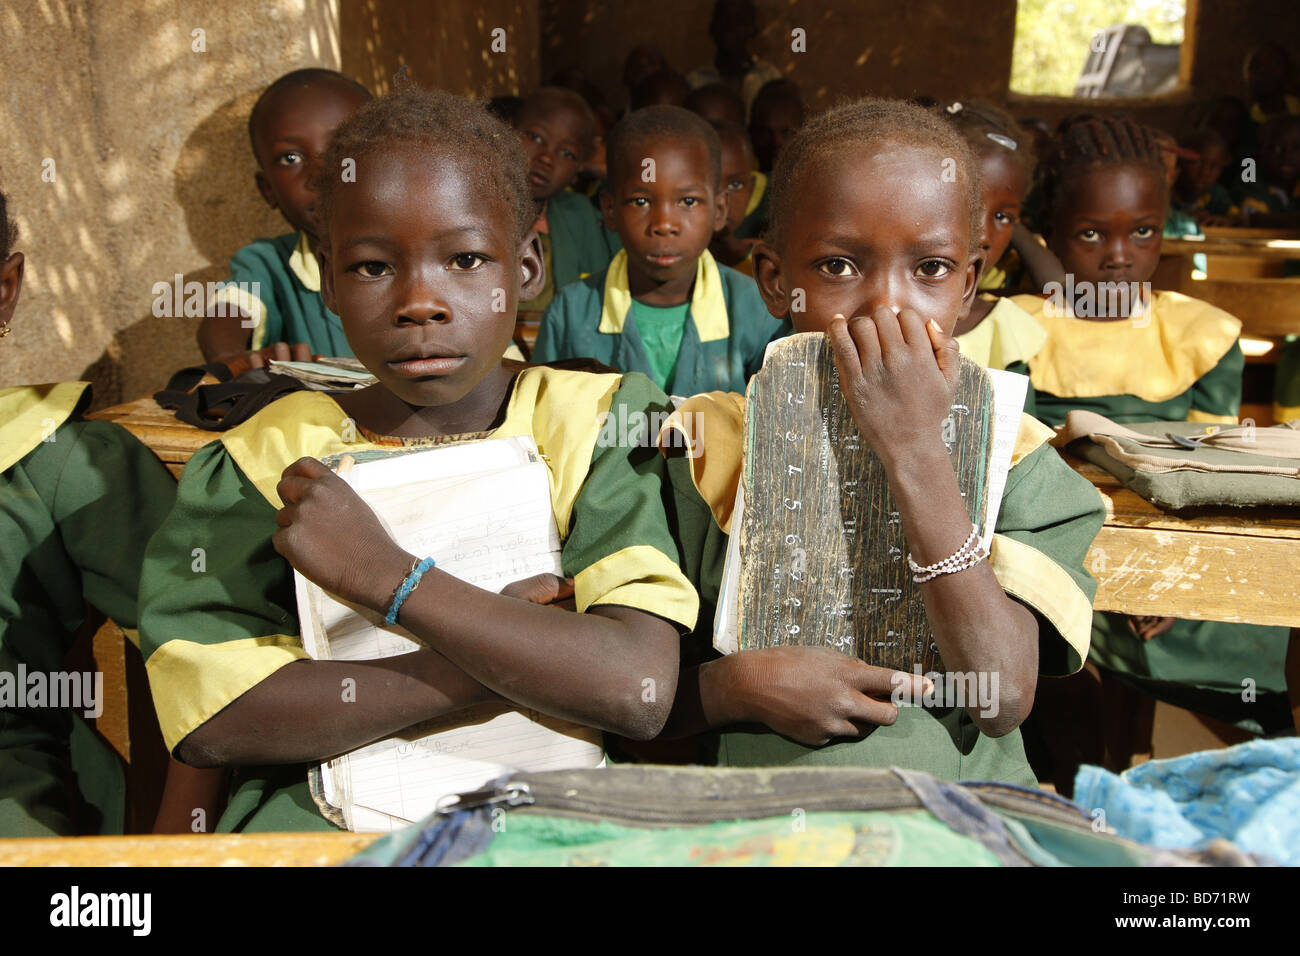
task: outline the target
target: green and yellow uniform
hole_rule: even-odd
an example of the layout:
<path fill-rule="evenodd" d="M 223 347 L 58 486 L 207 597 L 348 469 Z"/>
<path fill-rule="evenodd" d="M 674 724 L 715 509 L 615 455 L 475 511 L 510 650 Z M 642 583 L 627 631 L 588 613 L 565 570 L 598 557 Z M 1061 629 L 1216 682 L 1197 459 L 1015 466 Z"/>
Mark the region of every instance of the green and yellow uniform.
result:
<path fill-rule="evenodd" d="M 315 354 L 351 357 L 353 353 L 346 339 L 340 318 L 326 307 L 320 295 L 321 282 L 318 262 L 311 250 L 307 234 L 301 232 L 259 239 L 237 251 L 230 261 L 230 285 L 218 292 L 215 302 L 238 307 L 254 321 L 250 347 L 255 350 L 282 341 L 290 344 L 307 343 Z"/>
<path fill-rule="evenodd" d="M 287 395 L 198 452 L 182 474 L 176 506 L 152 542 L 147 555 L 141 601 L 142 647 L 164 738 L 171 752 L 197 727 L 281 667 L 307 656 L 299 636 L 292 568 L 271 545 L 280 501 L 275 490 L 283 469 L 300 457 L 371 451 L 402 443 L 400 439 L 344 431 L 351 421 L 341 407 L 324 393 L 303 391 Z M 563 573 L 574 578 L 579 612 L 597 605 L 619 605 L 648 611 L 688 629 L 695 624 L 698 596 L 680 568 L 663 501 L 663 463 L 645 436 L 650 423 L 670 409 L 665 396 L 641 375 L 603 375 L 530 367 L 517 376 L 502 425 L 487 434 L 449 438 L 437 444 L 492 438 L 532 436 L 550 471 L 552 503 L 561 540 Z M 245 768 L 238 772 L 229 808 L 218 825 L 219 831 L 331 829 L 309 797 L 306 766 Z M 206 569 L 195 571 L 190 552 L 200 542 L 206 551 Z M 626 421 L 629 435 L 617 434 Z"/>
<path fill-rule="evenodd" d="M 77 674 L 83 707 L 56 706 L 50 674 L 65 673 L 64 659 L 85 619 L 86 602 L 118 624 L 136 642 L 138 586 L 146 543 L 171 509 L 176 483 L 155 455 L 120 426 L 79 417 L 89 400 L 89 385 L 80 382 L 0 389 L 0 672 L 16 694 L 11 701 L 0 697 L 0 837 L 122 833 L 126 782 L 117 755 L 89 727 L 83 714 L 103 706 L 102 698 L 89 703 L 83 675 Z M 38 707 L 27 693 L 20 702 L 16 692 L 17 676 L 24 671 L 30 689 L 34 672 L 46 675 L 47 695 Z M 74 774 L 77 788 L 67 785 Z"/>
<path fill-rule="evenodd" d="M 1241 322 L 1217 307 L 1177 293 L 1156 291 L 1148 321 L 1092 321 L 1056 314 L 1039 297 L 1021 296 L 1014 299 L 1048 329 L 1048 342 L 1029 364 L 1039 417 L 1052 426 L 1062 425 L 1069 410 L 1082 407 L 1121 423 L 1152 421 L 1190 421 L 1236 424 L 1239 411 L 1244 361 L 1238 342 Z M 1276 708 L 1242 700 L 1243 680 L 1249 678 L 1260 695 L 1286 690 L 1283 674 L 1287 629 L 1179 620 L 1169 631 L 1149 641 L 1140 640 L 1123 614 L 1099 613 L 1094 616 L 1091 661 L 1164 700 L 1257 730 L 1272 726 Z"/>
<path fill-rule="evenodd" d="M 1028 363 L 1038 417 L 1049 425 L 1060 426 L 1071 409 L 1092 410 L 1119 423 L 1162 420 L 1236 423 L 1239 411 L 1244 358 L 1237 340 L 1242 324 L 1230 314 L 1209 304 L 1175 292 L 1154 291 L 1147 314 L 1131 320 L 1099 321 L 1073 317 L 1049 306 L 1050 299 L 1022 294 L 1011 299 L 1047 331 L 1047 341 Z"/>
<path fill-rule="evenodd" d="M 652 377 L 670 368 L 672 374 L 660 384 L 669 394 L 685 396 L 712 390 L 743 390 L 749 378 L 761 365 L 767 343 L 789 332 L 789 325 L 770 316 L 752 279 L 718 263 L 706 249 L 701 255 L 689 305 L 674 358 L 666 358 L 671 349 L 660 339 L 649 347 L 640 329 L 629 286 L 626 250 L 620 250 L 607 269 L 563 290 L 549 308 L 541 324 L 532 359 L 540 364 L 570 358 L 590 358 L 625 372 L 637 371 Z M 656 350 L 653 362 L 649 349 Z"/>
<path fill-rule="evenodd" d="M 1007 297 L 997 297 L 992 309 L 976 327 L 955 337 L 963 355 L 988 368 L 1005 370 L 1028 376 L 1028 362 L 1044 345 L 1048 333 L 1031 317 Z M 1028 388 L 1023 412 L 1032 416 L 1035 412 L 1033 388 Z M 988 301 L 994 298 L 984 293 L 979 294 Z"/>
<path fill-rule="evenodd" d="M 1104 506 L 1093 486 L 1070 468 L 1046 442 L 1052 432 L 1030 416 L 1023 416 L 989 559 L 1000 584 L 1010 596 L 1032 609 L 1040 627 L 1040 672 L 1059 676 L 1077 671 L 1087 656 L 1095 583 L 1082 566 L 1084 557 L 1103 522 Z M 930 773 L 945 780 L 998 780 L 1031 786 L 1035 784 L 1018 730 L 997 739 L 982 734 L 963 708 L 934 709 L 902 706 L 894 726 L 878 726 L 861 739 L 816 748 L 803 746 L 764 727 L 734 727 L 712 736 L 718 764 L 735 766 L 806 765 L 901 766 Z M 669 460 L 684 569 L 699 588 L 702 612 L 698 628 L 686 650 L 686 665 L 712 658 L 712 626 L 742 463 L 743 396 L 714 393 L 689 398 L 670 422 L 702 445 L 703 454 L 693 459 L 675 458 Z"/>

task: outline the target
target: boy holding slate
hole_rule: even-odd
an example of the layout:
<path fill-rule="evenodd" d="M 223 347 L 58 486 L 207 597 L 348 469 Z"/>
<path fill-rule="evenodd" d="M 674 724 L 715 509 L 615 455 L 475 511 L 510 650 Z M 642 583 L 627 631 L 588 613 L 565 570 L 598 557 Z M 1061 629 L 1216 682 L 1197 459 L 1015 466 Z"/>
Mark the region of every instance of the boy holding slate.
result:
<path fill-rule="evenodd" d="M 141 590 L 142 646 L 165 741 L 175 755 L 193 766 L 239 766 L 237 787 L 218 829 L 328 829 L 309 794 L 307 766 L 479 702 L 499 700 L 633 738 L 653 738 L 664 724 L 674 694 L 680 637 L 697 618 L 698 597 L 680 570 L 662 499 L 663 463 L 651 447 L 599 440 L 601 418 L 664 414 L 667 398 L 641 376 L 598 375 L 502 363 L 519 301 L 541 286 L 541 261 L 531 240 L 534 211 L 522 148 L 515 134 L 472 102 L 447 94 L 406 89 L 363 107 L 339 127 L 321 163 L 317 189 L 323 228 L 319 253 L 324 299 L 340 316 L 350 344 L 379 384 L 335 397 L 299 391 L 271 405 L 194 456 L 182 475 L 176 507 L 150 544 Z M 316 459 L 385 449 L 407 449 L 516 436 L 532 437 L 549 470 L 550 498 L 578 613 L 472 587 L 436 567 L 437 555 L 403 553 L 352 487 Z M 308 659 L 300 640 L 292 573 L 295 569 L 333 595 L 401 624 L 426 647 L 397 657 L 352 662 Z M 356 182 L 337 179 L 342 157 L 356 160 Z"/>
<path fill-rule="evenodd" d="M 1103 519 L 1101 498 L 1044 443 L 1051 431 L 1024 416 L 988 557 L 971 545 L 971 522 L 941 436 L 959 366 L 952 328 L 976 291 L 980 205 L 977 177 L 969 149 L 959 134 L 940 119 L 901 101 L 864 100 L 831 110 L 810 122 L 781 154 L 773 181 L 771 234 L 754 252 L 756 279 L 772 315 L 793 320 L 797 332 L 824 331 L 832 343 L 842 391 L 862 437 L 883 463 L 901 520 L 934 640 L 948 672 L 997 674 L 997 696 L 981 705 L 896 708 L 890 698 L 922 699 L 919 676 L 867 665 L 827 647 L 782 646 L 715 657 L 708 648 L 709 618 L 703 615 L 695 666 L 683 666 L 668 736 L 719 730 L 717 760 L 734 766 L 802 763 L 902 766 L 949 779 L 991 779 L 1034 784 L 1017 728 L 1032 707 L 1038 673 L 1072 673 L 1086 659 L 1094 584 L 1082 566 L 1083 558 Z M 716 393 L 694 397 L 678 410 L 704 454 L 670 461 L 683 554 L 705 602 L 717 599 L 722 535 L 730 530 L 741 461 L 741 396 Z"/>

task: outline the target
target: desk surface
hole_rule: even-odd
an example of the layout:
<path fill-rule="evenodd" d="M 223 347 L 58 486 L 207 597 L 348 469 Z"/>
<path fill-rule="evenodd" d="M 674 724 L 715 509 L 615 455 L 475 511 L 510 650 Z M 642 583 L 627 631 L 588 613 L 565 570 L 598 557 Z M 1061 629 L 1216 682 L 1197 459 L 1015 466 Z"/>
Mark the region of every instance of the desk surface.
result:
<path fill-rule="evenodd" d="M 1300 259 L 1300 239 L 1290 238 L 1243 238 L 1207 237 L 1203 239 L 1175 238 L 1162 239 L 1161 253 L 1165 255 L 1190 255 L 1202 253 L 1213 256 L 1247 257 L 1257 259 L 1284 261 L 1290 259 Z"/>
<path fill-rule="evenodd" d="M 164 836 L 78 837 L 55 837 L 36 839 L 0 839 L 0 866 L 63 866 L 86 867 L 128 866 L 325 866 L 340 863 L 366 847 L 381 835 L 340 832 L 317 833 L 249 834 L 207 834 Z"/>
<path fill-rule="evenodd" d="M 1163 511 L 1122 486 L 1117 479 L 1098 467 L 1067 456 L 1071 465 L 1095 485 L 1105 501 L 1108 518 L 1089 552 L 1087 566 L 1100 585 L 1095 604 L 1099 610 L 1270 625 L 1300 626 L 1300 513 L 1300 509 L 1263 509 L 1198 508 L 1174 514 Z"/>

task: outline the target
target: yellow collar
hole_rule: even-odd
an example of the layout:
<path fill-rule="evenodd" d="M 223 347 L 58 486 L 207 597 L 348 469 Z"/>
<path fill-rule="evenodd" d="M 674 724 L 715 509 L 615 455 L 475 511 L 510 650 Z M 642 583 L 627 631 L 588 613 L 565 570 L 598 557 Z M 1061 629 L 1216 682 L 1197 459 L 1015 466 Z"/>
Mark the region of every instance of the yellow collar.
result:
<path fill-rule="evenodd" d="M 1258 102 L 1252 103 L 1250 114 L 1252 120 L 1259 125 L 1276 116 L 1289 115 L 1293 116 L 1300 115 L 1300 99 L 1291 94 L 1284 94 L 1285 114 L 1265 114 Z"/>
<path fill-rule="evenodd" d="M 707 248 L 699 257 L 690 306 L 690 317 L 694 323 L 701 343 L 726 339 L 730 335 L 729 321 L 719 268 Z M 626 249 L 621 249 L 614 257 L 608 268 L 605 282 L 602 312 L 598 331 L 607 334 L 622 334 L 632 303 L 632 297 L 630 292 Z"/>
<path fill-rule="evenodd" d="M 0 472 L 6 471 L 46 440 L 50 440 L 55 430 L 76 411 L 89 387 L 87 381 L 57 384 L 22 386 L 0 389 L 0 463 Z"/>
<path fill-rule="evenodd" d="M 768 183 L 767 175 L 759 171 L 754 171 L 754 188 L 744 213 L 746 217 L 753 213 L 758 207 L 765 193 Z"/>
<path fill-rule="evenodd" d="M 321 287 L 321 281 L 318 261 L 312 252 L 307 234 L 300 231 L 297 244 L 289 259 L 289 267 L 305 288 L 311 291 L 319 292 Z"/>
<path fill-rule="evenodd" d="M 567 536 L 575 501 L 586 478 L 602 425 L 623 377 L 619 375 L 558 370 L 544 367 L 528 367 L 517 376 L 502 425 L 489 436 L 493 438 L 533 436 L 551 473 L 552 501 L 562 541 Z M 325 458 L 337 454 L 382 450 L 364 436 L 334 399 L 319 391 L 298 391 L 282 397 L 220 437 L 224 447 L 265 499 L 277 509 L 283 506 L 276 489 L 285 467 L 302 457 Z M 574 409 L 591 410 L 591 414 L 574 414 Z"/>
<path fill-rule="evenodd" d="M 1025 311 L 1007 298 L 999 298 L 985 319 L 973 329 L 956 337 L 962 353 L 987 368 L 1005 369 L 1014 362 L 1027 362 L 1040 351 L 1047 338 L 1047 332 Z"/>
<path fill-rule="evenodd" d="M 1067 399 L 1128 394 L 1149 402 L 1162 402 L 1183 394 L 1215 366 L 1233 346 L 1240 333 L 1241 323 L 1229 314 L 1205 302 L 1175 292 L 1154 291 L 1147 322 L 1124 321 L 1100 322 L 1058 314 L 1059 310 L 1045 308 L 1048 300 L 1036 295 L 1014 296 L 1014 301 L 1047 331 L 1047 339 L 1041 350 L 1028 362 L 1033 388 Z"/>

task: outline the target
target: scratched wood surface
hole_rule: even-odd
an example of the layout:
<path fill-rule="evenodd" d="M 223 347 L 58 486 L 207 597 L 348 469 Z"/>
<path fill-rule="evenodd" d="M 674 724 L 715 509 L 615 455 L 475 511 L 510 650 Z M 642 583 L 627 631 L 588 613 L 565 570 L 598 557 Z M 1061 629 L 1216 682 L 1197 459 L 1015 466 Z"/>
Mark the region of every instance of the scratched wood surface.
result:
<path fill-rule="evenodd" d="M 1166 513 L 1122 486 L 1118 480 L 1101 469 L 1068 455 L 1069 463 L 1096 486 L 1106 504 L 1107 518 L 1087 557 L 1086 566 L 1099 583 L 1095 608 L 1139 615 L 1164 615 L 1192 619 L 1283 626 L 1300 626 L 1300 509 L 1264 508 L 1198 508 Z"/>
<path fill-rule="evenodd" d="M 745 429 L 745 510 L 740 533 L 741 567 L 739 609 L 740 647 L 759 648 L 790 644 L 829 646 L 878 665 L 909 671 L 918 663 L 924 672 L 942 670 L 920 595 L 905 560 L 908 547 L 882 464 L 862 439 L 842 395 L 829 344 L 823 335 L 793 335 L 774 346 L 763 369 L 754 377 L 748 390 Z M 952 417 L 942 427 L 973 521 L 982 525 L 987 494 L 986 473 L 992 438 L 992 384 L 979 365 L 964 359 Z"/>
<path fill-rule="evenodd" d="M 86 867 L 137 866 L 325 866 L 338 864 L 366 847 L 382 834 L 326 833 L 305 834 L 210 834 L 163 836 L 95 837 L 58 837 L 35 839 L 0 839 L 0 866 L 63 866 Z"/>

